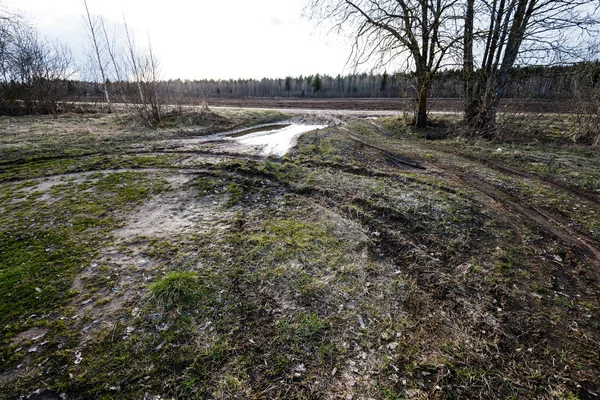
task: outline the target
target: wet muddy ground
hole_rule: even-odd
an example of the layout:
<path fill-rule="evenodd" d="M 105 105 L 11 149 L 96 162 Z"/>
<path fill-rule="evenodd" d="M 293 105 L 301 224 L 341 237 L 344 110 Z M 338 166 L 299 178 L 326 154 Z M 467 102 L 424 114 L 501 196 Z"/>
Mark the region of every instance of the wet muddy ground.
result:
<path fill-rule="evenodd" d="M 453 136 L 433 141 L 407 127 L 400 118 L 327 112 L 286 115 L 248 111 L 219 111 L 219 115 L 179 118 L 175 127 L 140 132 L 108 115 L 2 119 L 0 173 L 0 280 L 2 341 L 0 395 L 10 398 L 39 395 L 49 398 L 284 398 L 593 398 L 599 393 L 600 303 L 600 158 L 596 148 L 568 145 L 472 141 Z M 265 158 L 262 146 L 246 146 L 234 138 L 214 134 L 260 125 L 291 123 L 330 126 L 303 134 L 288 154 Z"/>

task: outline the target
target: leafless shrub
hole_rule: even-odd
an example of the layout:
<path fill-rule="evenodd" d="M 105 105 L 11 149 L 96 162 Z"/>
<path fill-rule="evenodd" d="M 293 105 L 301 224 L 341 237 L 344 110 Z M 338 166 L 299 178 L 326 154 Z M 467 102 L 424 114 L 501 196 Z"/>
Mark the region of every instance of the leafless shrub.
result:
<path fill-rule="evenodd" d="M 130 114 L 134 119 L 149 127 L 162 125 L 163 99 L 158 86 L 160 75 L 160 65 L 153 51 L 150 39 L 146 47 L 140 47 L 137 42 L 125 19 L 122 25 L 115 28 L 111 34 L 102 17 L 91 15 L 85 1 L 86 14 L 84 18 L 92 50 L 92 56 L 99 76 L 102 80 L 105 100 L 108 104 L 116 98 L 123 103 Z"/>
<path fill-rule="evenodd" d="M 177 115 L 183 115 L 192 112 L 195 107 L 194 102 L 196 98 L 196 92 L 194 86 L 190 81 L 183 81 L 179 79 L 175 80 L 171 80 L 160 83 L 160 90 L 164 97 L 164 103 L 169 105 L 167 112 Z"/>
<path fill-rule="evenodd" d="M 518 99 L 507 100 L 500 104 L 496 130 L 493 139 L 497 140 L 520 141 L 560 141 L 584 144 L 600 145 L 600 62 L 584 62 L 567 67 L 557 75 L 548 77 L 548 82 L 553 83 L 564 81 L 569 83 L 565 86 L 570 89 L 561 95 L 565 97 L 543 100 L 534 98 L 533 93 L 526 90 L 519 94 Z M 529 97 L 525 97 L 524 93 L 529 93 Z"/>
<path fill-rule="evenodd" d="M 502 106 L 500 106 L 497 118 L 496 128 L 493 134 L 493 139 L 497 141 L 510 142 L 546 142 L 550 141 L 563 140 L 561 133 L 564 128 L 564 117 L 559 115 L 544 113 L 538 111 L 534 109 L 525 111 L 502 111 Z"/>
<path fill-rule="evenodd" d="M 572 87 L 574 103 L 574 109 L 573 113 L 574 125 L 570 137 L 573 141 L 593 144 L 595 146 L 600 146 L 600 62 L 581 64 L 577 69 L 573 80 Z"/>
<path fill-rule="evenodd" d="M 59 102 L 66 92 L 67 86 L 67 80 L 73 73 L 73 60 L 69 49 L 59 42 L 53 42 L 41 36 L 36 29 L 19 20 L 3 20 L 2 32 L 0 42 L 0 112 L 7 114 L 19 114 L 50 113 L 55 115 L 60 111 Z"/>

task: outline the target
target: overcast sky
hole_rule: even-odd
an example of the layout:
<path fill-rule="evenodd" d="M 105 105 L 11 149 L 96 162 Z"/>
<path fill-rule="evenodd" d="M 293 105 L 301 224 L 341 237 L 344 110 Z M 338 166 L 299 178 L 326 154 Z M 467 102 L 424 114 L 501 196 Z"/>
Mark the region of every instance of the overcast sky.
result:
<path fill-rule="evenodd" d="M 334 75 L 352 72 L 344 68 L 350 49 L 349 45 L 335 35 L 327 35 L 324 29 L 316 29 L 314 23 L 301 17 L 303 0 L 99 0 L 87 0 L 91 13 L 103 15 L 107 21 L 121 22 L 124 14 L 129 24 L 135 28 L 138 39 L 145 39 L 149 32 L 152 41 L 153 49 L 160 59 L 163 78 L 201 79 L 206 78 L 220 79 L 298 76 L 318 73 Z M 6 7 L 12 10 L 18 10 L 46 36 L 57 39 L 68 44 L 76 57 L 80 58 L 88 44 L 82 17 L 84 10 L 82 0 L 3 0 Z"/>

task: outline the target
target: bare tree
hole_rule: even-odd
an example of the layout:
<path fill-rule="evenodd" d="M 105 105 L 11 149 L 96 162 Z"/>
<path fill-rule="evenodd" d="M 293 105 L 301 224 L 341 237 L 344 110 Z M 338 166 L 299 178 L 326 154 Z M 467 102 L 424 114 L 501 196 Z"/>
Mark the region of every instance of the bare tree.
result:
<path fill-rule="evenodd" d="M 4 104 L 3 111 L 12 113 L 23 112 L 29 114 L 39 112 L 57 114 L 59 101 L 66 91 L 66 81 L 73 73 L 72 67 L 73 61 L 69 49 L 59 42 L 52 42 L 40 36 L 36 29 L 20 21 L 20 23 L 9 26 L 9 32 L 2 42 L 2 88 Z M 19 110 L 22 103 L 23 109 Z"/>
<path fill-rule="evenodd" d="M 416 109 L 415 126 L 424 128 L 427 123 L 427 100 L 429 87 L 436 73 L 444 66 L 448 56 L 462 36 L 459 20 L 460 9 L 458 0 L 333 0 L 326 1 L 317 0 L 310 0 L 308 7 L 310 17 L 322 21 L 333 21 L 335 27 L 343 31 L 349 30 L 355 39 L 352 58 L 357 66 L 377 56 L 381 65 L 400 59 L 408 69 L 414 70 L 416 81 Z"/>
<path fill-rule="evenodd" d="M 517 63 L 526 64 L 555 61 L 562 62 L 572 61 L 582 56 L 580 44 L 590 37 L 598 23 L 598 6 L 587 0 L 466 0 L 465 7 L 464 42 L 465 107 L 465 119 L 468 126 L 482 132 L 484 136 L 490 136 L 494 133 L 499 98 L 510 77 L 511 70 Z"/>
<path fill-rule="evenodd" d="M 136 44 L 135 39 L 124 19 L 125 42 L 126 64 L 125 70 L 129 72 L 129 80 L 135 88 L 134 90 L 130 84 L 127 92 L 129 97 L 128 102 L 145 123 L 151 126 L 162 124 L 162 119 L 161 115 L 162 105 L 161 98 L 158 91 L 159 71 L 159 64 L 153 52 L 149 37 L 147 49 L 140 49 Z"/>
<path fill-rule="evenodd" d="M 89 35 L 96 66 L 103 81 L 106 102 L 118 98 L 125 106 L 130 114 L 150 127 L 162 124 L 162 99 L 158 84 L 160 77 L 160 65 L 156 57 L 149 39 L 147 47 L 141 48 L 137 45 L 133 32 L 124 18 L 121 26 L 110 34 L 102 16 L 92 16 L 85 0 L 84 0 L 86 28 Z M 112 82 L 109 88 L 108 81 Z"/>
<path fill-rule="evenodd" d="M 87 0 L 83 0 L 85 11 L 84 21 L 86 25 L 86 29 L 89 36 L 89 39 L 92 45 L 93 53 L 93 57 L 99 71 L 104 91 L 105 100 L 110 110 L 110 97 L 108 87 L 108 78 L 106 72 L 105 73 L 106 67 L 105 48 L 101 39 L 102 38 L 100 30 L 104 25 L 103 20 L 99 16 L 92 17 L 89 11 Z"/>
<path fill-rule="evenodd" d="M 20 16 L 10 12 L 0 5 L 0 82 L 2 90 L 0 90 L 0 107 L 2 112 L 6 113 L 9 106 L 11 94 L 10 79 L 11 72 L 10 60 L 12 59 L 14 50 L 14 35 L 16 29 L 23 20 Z"/>

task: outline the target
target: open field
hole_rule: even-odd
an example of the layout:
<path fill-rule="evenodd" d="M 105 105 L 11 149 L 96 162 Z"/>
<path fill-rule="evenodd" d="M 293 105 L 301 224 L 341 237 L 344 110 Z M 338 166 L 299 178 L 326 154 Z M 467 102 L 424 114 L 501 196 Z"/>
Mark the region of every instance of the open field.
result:
<path fill-rule="evenodd" d="M 413 98 L 308 98 L 279 97 L 263 98 L 259 97 L 233 98 L 218 97 L 208 99 L 208 103 L 212 107 L 241 108 L 284 109 L 318 110 L 377 111 L 414 111 Z M 574 112 L 574 102 L 560 99 L 554 100 L 505 98 L 500 100 L 499 112 L 520 113 L 562 113 L 569 114 Z M 463 100 L 459 98 L 429 98 L 428 103 L 431 112 L 443 112 L 462 113 L 464 109 Z M 87 103 L 102 103 L 103 99 L 99 97 L 86 97 L 85 99 L 75 97 L 65 99 L 65 103 L 80 103 L 83 99 Z M 180 100 L 183 105 L 199 105 L 203 104 L 203 98 Z M 585 104 L 577 104 L 581 107 Z"/>
<path fill-rule="evenodd" d="M 388 111 L 413 110 L 413 99 L 409 98 L 334 98 L 330 99 L 322 98 L 245 98 L 239 99 L 211 98 L 208 103 L 213 106 L 266 108 L 271 109 L 294 109 L 325 110 L 384 110 Z M 572 113 L 574 104 L 564 101 L 522 99 L 501 99 L 500 112 Z M 463 100 L 456 98 L 430 98 L 429 102 L 430 110 L 434 112 L 463 112 Z"/>
<path fill-rule="evenodd" d="M 163 398 L 312 399 L 533 398 L 596 399 L 600 394 L 600 158 L 599 149 L 552 140 L 536 140 L 507 143 L 465 140 L 439 131 L 444 125 L 414 133 L 397 115 L 374 119 L 342 114 L 287 115 L 274 111 L 222 110 L 167 118 L 162 129 L 141 130 L 115 115 L 92 114 L 0 119 L 0 397 L 5 398 Z M 332 126 L 301 136 L 295 149 L 283 158 L 261 157 L 258 151 L 211 133 L 288 120 Z"/>

